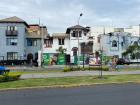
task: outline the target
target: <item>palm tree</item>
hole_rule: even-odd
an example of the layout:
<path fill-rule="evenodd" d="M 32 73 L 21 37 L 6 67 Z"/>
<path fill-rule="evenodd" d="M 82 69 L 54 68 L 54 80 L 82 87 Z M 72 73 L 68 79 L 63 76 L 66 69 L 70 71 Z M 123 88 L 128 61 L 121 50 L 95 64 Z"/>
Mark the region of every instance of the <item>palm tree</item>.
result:
<path fill-rule="evenodd" d="M 59 47 L 56 51 L 60 53 L 60 54 L 64 54 L 67 50 L 68 49 L 62 47 L 62 46 L 60 47 Z"/>
<path fill-rule="evenodd" d="M 129 55 L 130 55 L 132 59 L 137 58 L 138 59 L 139 58 L 138 55 L 140 51 L 140 46 L 138 44 L 134 43 L 134 44 L 129 46 L 126 50 L 126 51 L 121 54 L 125 57 Z"/>

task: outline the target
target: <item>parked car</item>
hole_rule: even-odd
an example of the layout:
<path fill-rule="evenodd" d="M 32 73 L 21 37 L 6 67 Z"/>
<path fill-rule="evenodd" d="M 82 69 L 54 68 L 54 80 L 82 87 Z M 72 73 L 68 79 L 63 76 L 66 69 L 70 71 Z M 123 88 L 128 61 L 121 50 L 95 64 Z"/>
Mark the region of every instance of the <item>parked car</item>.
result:
<path fill-rule="evenodd" d="M 129 65 L 130 63 L 130 61 L 126 59 L 120 58 L 119 58 L 117 62 L 117 65 L 122 65 L 126 64 Z"/>

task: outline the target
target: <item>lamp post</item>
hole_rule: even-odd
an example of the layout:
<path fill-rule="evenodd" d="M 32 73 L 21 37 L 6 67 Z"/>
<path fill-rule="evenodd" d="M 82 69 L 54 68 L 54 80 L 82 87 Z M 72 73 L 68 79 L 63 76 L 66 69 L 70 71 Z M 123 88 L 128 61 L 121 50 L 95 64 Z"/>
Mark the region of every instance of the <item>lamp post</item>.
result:
<path fill-rule="evenodd" d="M 102 60 L 103 55 L 103 46 L 100 51 L 100 61 L 101 65 L 100 63 L 101 68 L 99 69 L 101 69 L 100 72 L 100 78 L 104 77 L 103 76 L 102 70 L 103 72 L 102 67 L 103 58 Z"/>
<path fill-rule="evenodd" d="M 83 69 L 85 65 L 85 47 L 88 43 L 89 42 L 84 42 L 83 45 Z"/>
<path fill-rule="evenodd" d="M 43 65 L 43 50 L 44 38 L 44 32 L 43 25 L 42 23 L 41 32 L 41 68 Z"/>
<path fill-rule="evenodd" d="M 78 24 L 79 26 L 80 19 L 83 15 L 83 14 L 82 12 L 79 16 L 78 20 Z"/>
<path fill-rule="evenodd" d="M 78 40 L 78 67 L 80 64 L 80 57 L 79 59 L 80 53 L 80 47 L 79 42 L 80 44 L 79 39 L 79 29 L 77 30 Z M 78 19 L 78 24 L 79 26 L 80 19 L 83 15 L 83 13 L 81 13 Z"/>

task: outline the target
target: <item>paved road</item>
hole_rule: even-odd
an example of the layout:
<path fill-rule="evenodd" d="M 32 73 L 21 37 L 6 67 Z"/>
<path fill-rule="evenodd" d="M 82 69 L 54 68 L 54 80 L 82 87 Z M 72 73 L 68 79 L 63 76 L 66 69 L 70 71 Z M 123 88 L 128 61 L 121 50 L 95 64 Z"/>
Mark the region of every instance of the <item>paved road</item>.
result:
<path fill-rule="evenodd" d="M 100 71 L 75 71 L 73 72 L 68 72 L 64 73 L 66 72 L 54 73 L 48 73 L 44 74 L 46 73 L 42 74 L 23 74 L 21 77 L 21 79 L 38 78 L 45 78 L 60 77 L 67 77 L 82 76 L 93 76 L 101 74 L 100 73 Z M 103 71 L 103 75 L 119 75 L 134 74 L 140 74 L 140 70 L 135 70 L 137 71 L 118 71 L 120 72 L 116 71 Z"/>
<path fill-rule="evenodd" d="M 42 89 L 24 90 L 12 91 L 0 92 L 0 105 L 140 105 L 140 84 L 124 84 L 122 85 L 101 85 L 85 87 L 69 88 L 62 88 L 46 89 Z"/>

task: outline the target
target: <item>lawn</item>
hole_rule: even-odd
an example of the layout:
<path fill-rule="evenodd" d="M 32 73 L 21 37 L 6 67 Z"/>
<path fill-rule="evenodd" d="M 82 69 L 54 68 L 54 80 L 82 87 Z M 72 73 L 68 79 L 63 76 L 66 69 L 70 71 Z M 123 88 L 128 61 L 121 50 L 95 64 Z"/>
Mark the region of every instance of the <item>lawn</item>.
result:
<path fill-rule="evenodd" d="M 140 70 L 140 68 L 121 68 L 117 70 L 124 71 L 129 71 Z"/>
<path fill-rule="evenodd" d="M 41 70 L 27 71 L 28 70 L 24 71 L 19 70 L 18 72 L 18 70 L 14 71 L 14 70 L 9 73 L 11 74 L 34 74 L 38 73 L 38 74 L 51 73 L 60 73 L 64 71 L 62 70 Z"/>
<path fill-rule="evenodd" d="M 118 75 L 116 76 L 104 76 L 104 78 L 102 79 L 100 79 L 96 76 L 90 76 L 76 77 L 72 77 L 58 78 L 54 78 L 38 79 L 31 79 L 21 80 L 9 82 L 0 83 L 0 89 L 16 88 L 29 87 L 46 86 L 51 86 L 53 87 L 63 85 L 71 86 L 82 85 L 80 84 L 85 85 L 92 85 L 96 83 L 107 83 L 107 84 L 116 82 L 121 83 L 132 81 L 133 82 L 140 83 L 140 75 Z"/>

